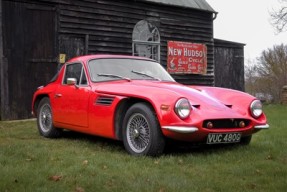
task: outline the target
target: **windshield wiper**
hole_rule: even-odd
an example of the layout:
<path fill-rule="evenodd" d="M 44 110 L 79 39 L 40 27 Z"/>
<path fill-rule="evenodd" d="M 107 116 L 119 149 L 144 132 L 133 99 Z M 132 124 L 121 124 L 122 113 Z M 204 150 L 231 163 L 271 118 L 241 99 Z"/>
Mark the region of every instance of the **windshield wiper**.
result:
<path fill-rule="evenodd" d="M 110 74 L 97 74 L 98 76 L 107 77 L 117 78 L 126 80 L 130 82 L 132 80 L 130 78 L 124 77 L 118 75 Z"/>
<path fill-rule="evenodd" d="M 161 81 L 160 79 L 147 74 L 142 72 L 134 71 L 132 70 L 131 72 L 136 74 L 145 76 L 156 80 Z"/>

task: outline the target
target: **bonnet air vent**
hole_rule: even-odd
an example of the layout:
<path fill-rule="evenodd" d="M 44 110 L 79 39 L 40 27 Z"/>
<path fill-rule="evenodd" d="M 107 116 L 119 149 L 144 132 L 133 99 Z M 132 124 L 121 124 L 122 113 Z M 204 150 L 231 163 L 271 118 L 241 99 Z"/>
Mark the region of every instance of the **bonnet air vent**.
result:
<path fill-rule="evenodd" d="M 192 105 L 193 107 L 198 108 L 201 106 L 199 105 Z"/>
<path fill-rule="evenodd" d="M 107 106 L 111 105 L 114 100 L 114 97 L 99 96 L 96 101 L 96 104 L 99 105 L 103 105 Z"/>

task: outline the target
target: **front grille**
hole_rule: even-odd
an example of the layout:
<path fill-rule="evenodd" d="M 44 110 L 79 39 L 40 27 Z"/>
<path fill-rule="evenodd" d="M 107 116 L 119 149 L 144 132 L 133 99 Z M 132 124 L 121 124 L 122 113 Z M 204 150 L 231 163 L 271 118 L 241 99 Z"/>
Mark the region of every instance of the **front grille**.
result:
<path fill-rule="evenodd" d="M 96 104 L 99 105 L 103 105 L 107 106 L 111 105 L 114 100 L 114 97 L 99 96 L 96 101 Z"/>
<path fill-rule="evenodd" d="M 250 120 L 242 119 L 218 119 L 214 120 L 205 120 L 203 123 L 203 127 L 206 128 L 210 129 L 225 128 L 244 128 L 249 126 L 250 122 Z M 242 122 L 244 122 L 244 127 L 242 127 Z M 212 126 L 212 127 L 210 126 L 211 124 Z"/>

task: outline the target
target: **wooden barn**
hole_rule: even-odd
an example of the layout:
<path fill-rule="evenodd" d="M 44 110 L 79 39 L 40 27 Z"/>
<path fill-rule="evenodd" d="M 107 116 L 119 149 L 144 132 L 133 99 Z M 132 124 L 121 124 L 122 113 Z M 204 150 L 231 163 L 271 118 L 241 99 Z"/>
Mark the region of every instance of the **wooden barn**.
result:
<path fill-rule="evenodd" d="M 215 76 L 215 86 L 229 88 L 238 90 L 243 91 L 245 90 L 244 75 L 244 49 L 245 44 L 227 41 L 224 40 L 214 39 L 214 64 L 215 68 L 214 72 Z"/>
<path fill-rule="evenodd" d="M 74 56 L 86 54 L 117 54 L 143 56 L 158 60 L 166 69 L 170 68 L 170 72 L 177 81 L 184 84 L 191 84 L 227 87 L 244 90 L 244 81 L 243 44 L 215 40 L 213 36 L 213 21 L 218 13 L 204 0 L 76 0 L 0 0 L 0 93 L 1 97 L 0 108 L 0 120 L 23 119 L 31 117 L 31 103 L 32 95 L 38 86 L 46 84 L 51 79 L 63 62 Z M 182 58 L 178 57 L 177 52 L 171 51 L 181 48 L 185 55 L 200 57 L 196 66 L 189 65 L 185 68 L 174 68 L 174 58 L 180 63 Z M 217 72 L 215 66 L 219 68 Z M 228 71 L 224 70 L 228 67 Z"/>

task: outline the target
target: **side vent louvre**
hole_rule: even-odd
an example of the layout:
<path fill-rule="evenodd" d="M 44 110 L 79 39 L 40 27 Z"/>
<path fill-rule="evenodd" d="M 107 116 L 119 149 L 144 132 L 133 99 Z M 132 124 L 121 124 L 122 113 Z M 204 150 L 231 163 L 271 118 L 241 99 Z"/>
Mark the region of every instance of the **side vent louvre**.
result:
<path fill-rule="evenodd" d="M 103 105 L 107 106 L 111 105 L 114 100 L 114 97 L 99 96 L 96 101 L 96 104 L 99 105 Z"/>

